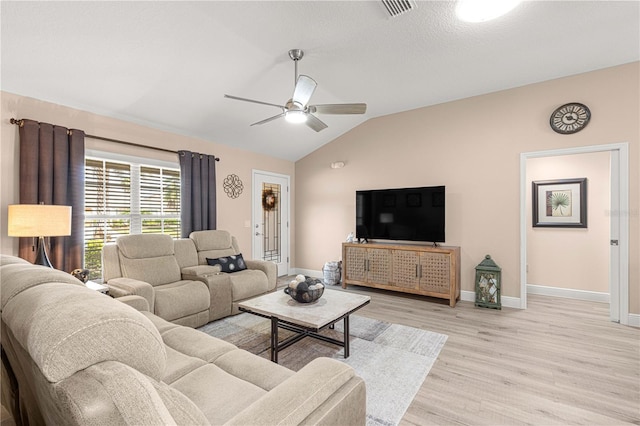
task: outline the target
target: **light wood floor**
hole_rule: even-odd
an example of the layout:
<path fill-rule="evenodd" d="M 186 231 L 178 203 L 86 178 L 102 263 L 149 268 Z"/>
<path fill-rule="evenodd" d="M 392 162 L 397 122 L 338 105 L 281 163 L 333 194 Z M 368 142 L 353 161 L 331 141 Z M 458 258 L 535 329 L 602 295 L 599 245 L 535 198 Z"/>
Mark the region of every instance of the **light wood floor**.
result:
<path fill-rule="evenodd" d="M 372 302 L 359 311 L 359 315 L 447 334 L 448 339 L 436 362 L 402 420 L 401 425 L 608 425 L 640 424 L 640 329 L 609 322 L 608 304 L 534 295 L 528 295 L 528 310 L 504 308 L 500 311 L 474 307 L 473 302 L 460 302 L 452 309 L 445 301 L 352 286 L 347 291 L 371 295 Z"/>

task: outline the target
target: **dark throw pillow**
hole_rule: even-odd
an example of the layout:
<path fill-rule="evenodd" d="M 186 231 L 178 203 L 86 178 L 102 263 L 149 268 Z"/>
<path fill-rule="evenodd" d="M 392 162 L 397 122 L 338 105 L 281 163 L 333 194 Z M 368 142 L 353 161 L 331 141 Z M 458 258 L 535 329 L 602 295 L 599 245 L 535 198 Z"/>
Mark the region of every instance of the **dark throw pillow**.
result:
<path fill-rule="evenodd" d="M 245 262 L 241 254 L 237 254 L 239 255 L 235 255 L 213 259 L 207 258 L 207 264 L 214 266 L 219 264 L 221 268 L 221 272 L 231 273 L 241 271 L 247 269 Z"/>

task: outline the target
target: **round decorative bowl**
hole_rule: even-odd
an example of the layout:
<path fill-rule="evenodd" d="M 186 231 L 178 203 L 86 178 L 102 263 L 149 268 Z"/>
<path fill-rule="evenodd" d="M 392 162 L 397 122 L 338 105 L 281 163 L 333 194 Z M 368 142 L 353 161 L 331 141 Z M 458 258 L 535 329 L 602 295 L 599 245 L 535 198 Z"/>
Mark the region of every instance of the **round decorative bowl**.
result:
<path fill-rule="evenodd" d="M 285 287 L 284 292 L 290 296 L 291 298 L 300 303 L 311 303 L 317 301 L 322 295 L 324 291 L 324 284 L 322 284 L 321 280 L 315 278 L 298 275 L 295 279 L 291 281 L 287 287 Z"/>

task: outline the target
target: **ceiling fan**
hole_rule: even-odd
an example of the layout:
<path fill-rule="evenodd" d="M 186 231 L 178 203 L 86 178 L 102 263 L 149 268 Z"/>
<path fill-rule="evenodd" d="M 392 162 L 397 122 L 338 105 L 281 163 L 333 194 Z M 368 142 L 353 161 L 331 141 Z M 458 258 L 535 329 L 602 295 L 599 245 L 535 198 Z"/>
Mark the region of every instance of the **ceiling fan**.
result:
<path fill-rule="evenodd" d="M 297 64 L 304 54 L 303 50 L 297 49 L 293 49 L 288 52 L 290 58 L 294 61 L 295 67 L 295 85 L 292 97 L 284 105 L 280 105 L 224 94 L 226 98 L 276 107 L 281 109 L 281 113 L 252 124 L 250 126 L 264 124 L 279 118 L 284 117 L 287 121 L 295 123 L 305 123 L 312 129 L 318 132 L 328 127 L 325 123 L 315 116 L 314 113 L 323 114 L 365 114 L 367 106 L 365 103 L 332 104 L 312 105 L 307 105 L 317 86 L 316 81 L 305 75 L 298 75 Z"/>

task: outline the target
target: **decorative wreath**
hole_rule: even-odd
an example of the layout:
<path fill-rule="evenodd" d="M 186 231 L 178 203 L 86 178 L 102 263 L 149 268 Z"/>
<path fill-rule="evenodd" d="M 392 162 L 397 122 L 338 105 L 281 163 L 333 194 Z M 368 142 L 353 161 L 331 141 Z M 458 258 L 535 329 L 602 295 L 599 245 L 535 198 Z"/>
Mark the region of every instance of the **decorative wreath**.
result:
<path fill-rule="evenodd" d="M 243 184 L 241 180 L 238 176 L 234 174 L 229 174 L 224 180 L 223 184 L 224 190 L 228 197 L 236 199 L 242 193 L 243 189 Z"/>
<path fill-rule="evenodd" d="M 273 190 L 269 189 L 264 189 L 262 195 L 262 205 L 264 210 L 266 211 L 270 211 L 274 209 L 277 203 L 277 197 Z"/>

